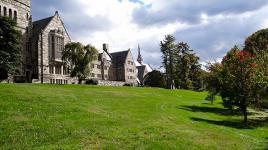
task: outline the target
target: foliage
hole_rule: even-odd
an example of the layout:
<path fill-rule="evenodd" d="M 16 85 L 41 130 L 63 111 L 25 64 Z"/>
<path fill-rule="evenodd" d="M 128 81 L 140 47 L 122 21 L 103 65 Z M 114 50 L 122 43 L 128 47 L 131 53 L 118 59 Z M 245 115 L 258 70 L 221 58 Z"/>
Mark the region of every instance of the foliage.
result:
<path fill-rule="evenodd" d="M 175 74 L 174 69 L 175 71 L 175 55 L 177 52 L 175 41 L 176 40 L 174 36 L 170 35 L 166 35 L 164 40 L 160 42 L 160 50 L 161 48 L 163 62 L 162 63 L 165 70 L 165 74 L 167 79 L 167 88 L 172 89 L 176 88 L 175 87 L 174 82 Z"/>
<path fill-rule="evenodd" d="M 163 62 L 162 63 L 164 67 L 166 72 L 165 75 L 166 75 L 168 88 L 175 88 L 173 87 L 184 89 L 191 89 L 198 90 L 202 88 L 203 86 L 202 84 L 203 80 L 201 76 L 202 72 L 201 66 L 199 63 L 199 59 L 193 51 L 189 46 L 188 44 L 183 42 L 175 43 L 176 39 L 171 35 L 167 35 L 164 40 L 160 42 L 160 44 L 162 55 Z"/>
<path fill-rule="evenodd" d="M 215 96 L 220 92 L 221 88 L 221 78 L 222 64 L 216 62 L 214 63 L 208 63 L 207 69 L 209 72 L 208 71 L 207 75 L 204 80 L 205 80 L 206 84 L 206 88 L 209 92 L 208 97 L 207 95 L 206 100 L 210 101 L 213 105 L 213 103 L 215 100 Z"/>
<path fill-rule="evenodd" d="M 254 33 L 245 40 L 245 46 L 244 50 L 247 51 L 248 51 L 254 54 L 258 54 L 261 50 L 262 51 L 268 52 L 268 29 L 264 29 L 260 30 Z"/>
<path fill-rule="evenodd" d="M 224 105 L 231 108 L 235 106 L 239 107 L 242 111 L 244 115 L 244 122 L 247 122 L 247 107 L 251 104 L 253 104 L 257 102 L 259 98 L 259 94 L 263 88 L 267 87 L 267 77 L 264 72 L 266 70 L 261 67 L 259 62 L 263 59 L 256 56 L 256 55 L 244 50 L 239 50 L 236 46 L 231 49 L 223 59 L 222 64 L 222 69 L 220 75 L 220 94 L 223 100 Z"/>
<path fill-rule="evenodd" d="M 87 45 L 85 46 L 78 42 L 76 43 L 72 42 L 74 43 L 68 43 L 63 51 L 63 56 L 62 58 L 65 63 L 69 65 L 70 65 L 71 71 L 71 73 L 70 73 L 72 77 L 77 77 L 79 82 L 80 85 L 82 81 L 82 80 L 86 79 L 89 75 L 90 74 L 90 70 L 89 63 L 96 59 L 97 59 L 98 52 L 96 48 L 90 45 Z"/>
<path fill-rule="evenodd" d="M 144 86 L 151 87 L 158 87 L 162 88 L 165 87 L 165 81 L 164 76 L 160 71 L 154 70 L 153 71 L 147 74 L 144 78 Z"/>
<path fill-rule="evenodd" d="M 4 78 L 8 77 L 6 73 L 16 75 L 14 74 L 19 73 L 19 69 L 21 54 L 21 34 L 16 28 L 15 30 L 16 22 L 7 17 L 1 17 L 0 15 L 0 69 L 2 70 L 0 74 L 2 75 L 0 75 L 3 79 Z M 5 73 L 5 74 L 2 73 L 6 72 Z"/>

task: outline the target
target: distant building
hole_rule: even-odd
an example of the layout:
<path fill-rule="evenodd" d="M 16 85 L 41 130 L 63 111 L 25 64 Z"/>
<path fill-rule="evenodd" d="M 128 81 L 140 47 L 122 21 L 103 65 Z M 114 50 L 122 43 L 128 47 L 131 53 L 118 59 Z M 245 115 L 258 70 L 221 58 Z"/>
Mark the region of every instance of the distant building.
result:
<path fill-rule="evenodd" d="M 136 76 L 136 68 L 132 54 L 130 50 L 123 51 L 111 53 L 109 53 L 107 44 L 103 44 L 103 53 L 99 54 L 98 60 L 95 61 L 91 63 L 91 67 L 92 71 L 90 79 L 91 78 L 101 80 L 116 81 L 120 81 L 125 82 L 131 84 L 135 84 L 137 83 Z"/>

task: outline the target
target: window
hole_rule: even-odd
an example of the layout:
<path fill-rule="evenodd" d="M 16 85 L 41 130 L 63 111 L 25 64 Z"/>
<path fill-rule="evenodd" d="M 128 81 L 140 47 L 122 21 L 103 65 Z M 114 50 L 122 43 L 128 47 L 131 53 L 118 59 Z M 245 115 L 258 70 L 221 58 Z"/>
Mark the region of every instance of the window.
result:
<path fill-rule="evenodd" d="M 4 7 L 4 16 L 7 16 L 7 9 L 8 8 Z"/>
<path fill-rule="evenodd" d="M 94 68 L 95 65 L 93 64 L 91 64 L 91 68 Z"/>
<path fill-rule="evenodd" d="M 0 16 L 2 16 L 2 6 L 0 4 Z"/>
<path fill-rule="evenodd" d="M 62 57 L 62 52 L 64 49 L 64 38 L 59 36 L 53 35 L 52 34 L 51 43 L 52 45 L 51 46 L 52 50 L 51 55 L 52 59 L 60 59 L 61 61 Z"/>
<path fill-rule="evenodd" d="M 101 74 L 97 74 L 97 77 L 100 78 L 101 78 Z"/>
<path fill-rule="evenodd" d="M 13 10 L 9 9 L 9 17 L 12 18 L 12 11 Z"/>
<path fill-rule="evenodd" d="M 103 69 L 108 70 L 108 67 L 106 66 L 103 67 L 105 68 Z"/>
<path fill-rule="evenodd" d="M 63 67 L 63 75 L 68 75 L 68 67 L 64 66 Z"/>
<path fill-rule="evenodd" d="M 95 74 L 93 73 L 91 73 L 91 77 L 95 77 Z"/>
<path fill-rule="evenodd" d="M 17 21 L 17 11 L 14 11 L 14 19 L 16 23 Z"/>
<path fill-rule="evenodd" d="M 108 76 L 109 75 L 105 74 L 105 78 L 108 78 Z"/>
<path fill-rule="evenodd" d="M 97 65 L 97 69 L 101 69 L 101 66 L 99 65 Z"/>
<path fill-rule="evenodd" d="M 49 67 L 49 72 L 50 74 L 54 74 L 54 67 L 55 66 L 51 65 Z"/>
<path fill-rule="evenodd" d="M 61 66 L 55 66 L 55 74 L 61 74 L 62 73 L 61 70 Z"/>

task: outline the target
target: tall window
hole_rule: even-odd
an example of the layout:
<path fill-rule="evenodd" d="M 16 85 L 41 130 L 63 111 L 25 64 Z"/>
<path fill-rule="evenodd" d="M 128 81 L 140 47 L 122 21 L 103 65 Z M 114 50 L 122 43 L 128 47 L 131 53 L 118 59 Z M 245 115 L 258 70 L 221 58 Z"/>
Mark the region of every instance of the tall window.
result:
<path fill-rule="evenodd" d="M 7 9 L 8 8 L 4 7 L 4 16 L 7 16 Z"/>
<path fill-rule="evenodd" d="M 13 10 L 9 9 L 9 16 L 12 20 L 12 11 Z"/>
<path fill-rule="evenodd" d="M 52 34 L 52 39 L 50 40 L 52 40 L 51 44 L 52 42 L 51 49 L 52 47 L 51 55 L 52 59 L 61 59 L 62 57 L 62 52 L 64 49 L 64 38 L 59 36 L 53 35 Z"/>
<path fill-rule="evenodd" d="M 17 21 L 17 11 L 14 11 L 14 19 L 16 23 Z"/>
<path fill-rule="evenodd" d="M 55 66 L 55 74 L 61 74 L 61 67 L 62 66 L 59 65 Z"/>
<path fill-rule="evenodd" d="M 2 6 L 0 4 L 0 16 L 2 16 Z"/>

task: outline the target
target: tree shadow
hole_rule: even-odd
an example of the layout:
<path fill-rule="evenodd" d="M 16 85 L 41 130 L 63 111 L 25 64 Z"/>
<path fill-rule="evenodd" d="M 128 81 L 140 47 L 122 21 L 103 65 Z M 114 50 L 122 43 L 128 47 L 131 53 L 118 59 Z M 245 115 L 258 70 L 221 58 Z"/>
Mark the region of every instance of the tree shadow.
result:
<path fill-rule="evenodd" d="M 201 122 L 205 122 L 207 123 L 216 125 L 229 127 L 239 129 L 253 129 L 257 127 L 267 126 L 268 124 L 268 117 L 262 118 L 249 119 L 247 123 L 246 124 L 241 121 L 243 120 L 224 120 L 220 121 L 205 119 L 201 118 L 191 117 L 191 120 Z"/>
<path fill-rule="evenodd" d="M 184 106 L 177 109 L 181 109 L 189 111 L 196 112 L 213 113 L 226 116 L 241 116 L 243 115 L 241 111 L 237 109 L 232 111 L 228 109 L 222 108 L 211 107 L 203 106 Z M 250 112 L 249 111 L 248 115 L 252 115 L 256 113 Z"/>

